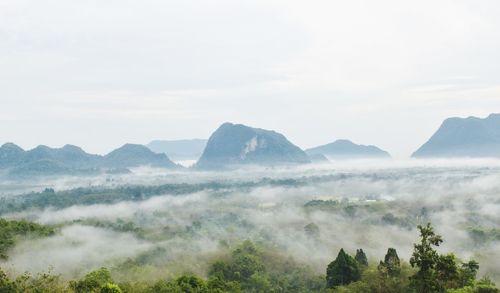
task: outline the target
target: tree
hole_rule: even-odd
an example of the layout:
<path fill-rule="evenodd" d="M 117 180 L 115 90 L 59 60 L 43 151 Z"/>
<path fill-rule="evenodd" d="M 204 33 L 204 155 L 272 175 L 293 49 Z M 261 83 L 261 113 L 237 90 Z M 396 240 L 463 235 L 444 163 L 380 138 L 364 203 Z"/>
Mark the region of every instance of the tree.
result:
<path fill-rule="evenodd" d="M 16 292 L 16 290 L 14 282 L 10 280 L 8 276 L 6 275 L 4 271 L 0 269 L 0 292 L 5 293 L 12 293 Z"/>
<path fill-rule="evenodd" d="M 240 284 L 238 282 L 234 281 L 230 281 L 224 280 L 223 276 L 214 276 L 210 277 L 207 283 L 209 290 L 209 292 L 231 292 L 236 293 L 241 292 Z"/>
<path fill-rule="evenodd" d="M 180 287 L 176 282 L 172 281 L 169 282 L 165 280 L 161 280 L 156 282 L 152 287 L 151 285 L 149 292 L 153 293 L 182 293 L 182 291 Z"/>
<path fill-rule="evenodd" d="M 478 269 L 479 271 L 479 263 L 473 260 L 468 261 L 470 262 L 464 263 L 463 263 L 459 271 L 460 279 L 460 286 L 463 287 L 467 286 L 471 286 L 473 285 L 477 275 Z"/>
<path fill-rule="evenodd" d="M 436 273 L 437 281 L 440 285 L 441 288 L 446 289 L 459 288 L 459 270 L 457 264 L 456 258 L 454 254 L 451 253 L 446 255 L 440 255 L 436 264 Z"/>
<path fill-rule="evenodd" d="M 50 236 L 54 234 L 54 230 L 52 228 L 23 220 L 19 221 L 7 220 L 0 218 L 0 260 L 7 259 L 7 250 L 14 246 L 18 237 L 27 235 L 32 236 L 43 237 Z"/>
<path fill-rule="evenodd" d="M 360 266 L 364 266 L 364 267 L 368 266 L 368 262 L 367 257 L 363 250 L 362 249 L 358 249 L 356 252 L 355 259 Z"/>
<path fill-rule="evenodd" d="M 180 276 L 176 281 L 179 287 L 181 288 L 182 292 L 189 293 L 201 293 L 208 292 L 208 288 L 206 282 L 202 279 L 196 276 Z"/>
<path fill-rule="evenodd" d="M 247 290 L 245 291 L 256 292 L 272 292 L 272 286 L 267 275 L 263 273 L 257 272 L 252 275 L 249 279 L 246 285 L 247 285 Z"/>
<path fill-rule="evenodd" d="M 412 286 L 419 292 L 424 293 L 439 292 L 440 290 L 437 280 L 435 270 L 439 257 L 439 255 L 433 247 L 435 246 L 439 246 L 443 241 L 440 235 L 435 234 L 433 228 L 429 222 L 426 226 L 419 225 L 420 235 L 421 239 L 420 243 L 414 245 L 414 251 L 410 260 L 411 266 L 418 268 L 417 273 L 411 277 Z"/>
<path fill-rule="evenodd" d="M 389 248 L 386 254 L 383 262 L 381 261 L 378 268 L 381 273 L 388 276 L 393 277 L 397 277 L 399 276 L 401 271 L 400 260 L 397 254 L 396 249 L 392 248 Z"/>
<path fill-rule="evenodd" d="M 318 226 L 314 223 L 310 223 L 304 227 L 304 230 L 307 236 L 312 238 L 314 239 L 318 239 L 320 235 L 320 230 Z"/>
<path fill-rule="evenodd" d="M 98 291 L 102 288 L 108 284 L 113 284 L 113 281 L 111 277 L 110 273 L 107 268 L 103 267 L 95 271 L 88 273 L 82 280 L 76 281 L 70 281 L 70 286 L 76 293 L 83 292 L 93 292 Z M 107 292 L 113 292 L 112 290 Z"/>
<path fill-rule="evenodd" d="M 122 291 L 118 285 L 111 283 L 107 283 L 101 288 L 100 293 L 122 293 Z"/>
<path fill-rule="evenodd" d="M 209 275 L 222 278 L 226 280 L 244 282 L 248 281 L 253 274 L 261 272 L 264 272 L 265 269 L 259 252 L 253 243 L 249 241 L 244 241 L 237 249 L 233 251 L 232 256 L 229 262 L 218 261 L 212 265 Z"/>
<path fill-rule="evenodd" d="M 337 286 L 346 285 L 353 282 L 360 280 L 361 276 L 360 270 L 357 263 L 355 259 L 349 255 L 342 249 L 341 249 L 336 259 L 328 265 L 326 274 L 327 288 L 333 288 Z"/>
<path fill-rule="evenodd" d="M 477 282 L 475 290 L 475 293 L 499 293 L 500 291 L 496 286 L 488 277 L 485 277 L 483 278 Z"/>

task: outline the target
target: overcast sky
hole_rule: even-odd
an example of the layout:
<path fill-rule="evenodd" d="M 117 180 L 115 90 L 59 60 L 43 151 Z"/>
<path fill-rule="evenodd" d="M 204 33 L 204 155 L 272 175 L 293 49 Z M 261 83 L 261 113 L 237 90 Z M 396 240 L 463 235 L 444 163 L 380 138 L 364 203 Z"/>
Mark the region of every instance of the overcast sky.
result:
<path fill-rule="evenodd" d="M 56 148 L 68 143 L 79 145 L 89 152 L 104 153 L 126 142 L 143 143 L 156 139 L 206 138 L 223 122 L 230 121 L 283 132 L 293 143 L 306 148 L 344 137 L 358 143 L 379 145 L 397 157 L 408 156 L 431 136 L 445 118 L 452 116 L 485 116 L 500 109 L 500 1 L 422 0 L 418 1 L 386 0 L 305 1 L 193 0 L 0 0 L 0 143 L 12 141 L 27 149 L 43 143 Z"/>

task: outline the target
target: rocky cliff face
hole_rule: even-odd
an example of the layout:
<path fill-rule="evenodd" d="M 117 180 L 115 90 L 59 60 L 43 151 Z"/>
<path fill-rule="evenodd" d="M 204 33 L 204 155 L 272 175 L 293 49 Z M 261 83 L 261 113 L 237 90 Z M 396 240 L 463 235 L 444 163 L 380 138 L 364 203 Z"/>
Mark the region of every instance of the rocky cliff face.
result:
<path fill-rule="evenodd" d="M 239 124 L 225 123 L 218 128 L 211 136 L 201 157 L 195 167 L 202 169 L 215 169 L 232 167 L 240 165 L 271 165 L 298 164 L 309 163 L 310 161 L 306 153 L 286 139 L 286 137 L 276 132 L 262 129 L 254 128 Z"/>

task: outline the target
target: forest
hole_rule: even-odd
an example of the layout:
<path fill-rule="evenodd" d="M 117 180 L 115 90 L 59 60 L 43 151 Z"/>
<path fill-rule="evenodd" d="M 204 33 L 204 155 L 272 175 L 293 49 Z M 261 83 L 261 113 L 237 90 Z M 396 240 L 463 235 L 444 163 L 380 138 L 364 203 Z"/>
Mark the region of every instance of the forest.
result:
<path fill-rule="evenodd" d="M 107 174 L 103 177 L 47 178 L 34 188 L 19 182 L 0 197 L 0 292 L 498 292 L 500 245 L 500 203 L 496 196 L 500 190 L 497 168 L 451 166 L 436 168 L 402 167 L 398 168 L 300 169 L 251 170 L 232 173 L 193 172 L 173 174 L 140 170 L 130 174 Z"/>
<path fill-rule="evenodd" d="M 12 280 L 0 269 L 0 292 L 10 293 L 19 292 L 99 292 L 103 293 L 114 292 L 163 292 L 167 293 L 184 292 L 338 292 L 464 292 L 494 293 L 500 291 L 487 276 L 477 280 L 479 264 L 473 260 L 462 262 L 452 253 L 442 255 L 435 250 L 443 241 L 442 237 L 436 234 L 430 223 L 425 226 L 419 226 L 420 238 L 414 245 L 414 249 L 409 262 L 401 261 L 395 249 L 389 247 L 383 260 L 373 263 L 369 262 L 363 249 L 357 249 L 354 258 L 341 248 L 336 258 L 329 263 L 325 275 L 314 273 L 309 267 L 296 264 L 291 257 L 287 258 L 280 255 L 279 251 L 259 246 L 247 240 L 242 243 L 228 255 L 214 261 L 210 266 L 207 278 L 189 274 L 183 275 L 171 280 L 164 279 L 153 283 L 143 282 L 116 282 L 108 268 L 102 267 L 86 274 L 83 278 L 66 282 L 58 275 L 43 273 L 34 276 L 26 273 Z M 2 239 L 9 239 L 1 243 L 3 250 L 14 243 L 13 238 L 30 233 L 35 233 L 46 236 L 54 232 L 49 228 L 26 222 L 6 221 L 2 219 L 0 223 Z M 306 231 L 314 236 L 315 228 L 307 227 Z"/>

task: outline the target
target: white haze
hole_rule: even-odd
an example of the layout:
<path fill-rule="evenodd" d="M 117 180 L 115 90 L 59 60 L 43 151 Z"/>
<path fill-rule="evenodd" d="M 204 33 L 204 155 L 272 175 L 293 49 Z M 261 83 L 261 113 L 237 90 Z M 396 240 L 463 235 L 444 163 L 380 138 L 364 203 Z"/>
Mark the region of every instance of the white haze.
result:
<path fill-rule="evenodd" d="M 99 204 L 88 206 L 73 206 L 61 209 L 30 210 L 8 215 L 12 218 L 27 218 L 43 224 L 60 224 L 64 226 L 56 236 L 45 239 L 27 240 L 11 251 L 8 266 L 14 271 L 40 271 L 52 266 L 55 272 L 69 276 L 80 275 L 87 270 L 136 256 L 148 249 L 161 247 L 167 251 L 163 257 L 166 264 L 188 258 L 197 265 L 188 268 L 200 274 L 205 273 L 211 255 L 223 249 L 217 244 L 222 240 L 238 242 L 248 238 L 254 241 L 271 243 L 296 259 L 322 273 L 341 247 L 352 253 L 358 248 L 364 248 L 372 262 L 382 258 L 388 247 L 395 247 L 402 258 L 409 260 L 413 243 L 419 239 L 415 228 L 383 224 L 378 216 L 361 210 L 352 218 L 344 214 L 319 210 L 307 211 L 302 206 L 313 199 L 332 199 L 362 204 L 384 204 L 395 216 L 404 217 L 404 212 L 418 212 L 424 207 L 429 210 L 429 219 L 445 240 L 440 250 L 444 252 L 454 252 L 464 260 L 474 258 L 480 262 L 480 275 L 487 274 L 500 282 L 500 268 L 496 262 L 500 257 L 500 241 L 493 241 L 479 247 L 471 238 L 466 228 L 476 225 L 488 230 L 500 227 L 500 163 L 494 160 L 466 160 L 462 161 L 431 161 L 339 162 L 333 165 L 314 165 L 297 168 L 248 169 L 231 172 L 198 172 L 164 173 L 148 169 L 137 169 L 134 174 L 121 177 L 114 184 L 151 184 L 181 182 L 232 182 L 257 181 L 264 177 L 285 179 L 306 176 L 332 175 L 332 179 L 298 187 L 262 186 L 248 190 L 230 189 L 224 194 L 208 190 L 186 195 L 159 195 L 139 202 L 127 201 L 111 204 Z M 190 238 L 175 237 L 165 241 L 141 240 L 132 234 L 114 232 L 108 229 L 89 227 L 77 221 L 90 219 L 111 222 L 118 220 L 129 221 L 144 229 L 161 231 L 166 227 L 175 231 L 182 231 L 196 220 L 202 224 L 197 236 Z M 304 233 L 304 226 L 312 222 L 320 227 L 320 239 L 312 239 Z M 230 214 L 239 215 L 233 224 L 223 218 Z M 59 186 L 69 188 L 76 181 L 69 180 Z M 92 183 L 105 184 L 99 178 Z M 50 181 L 51 186 L 58 185 Z"/>

